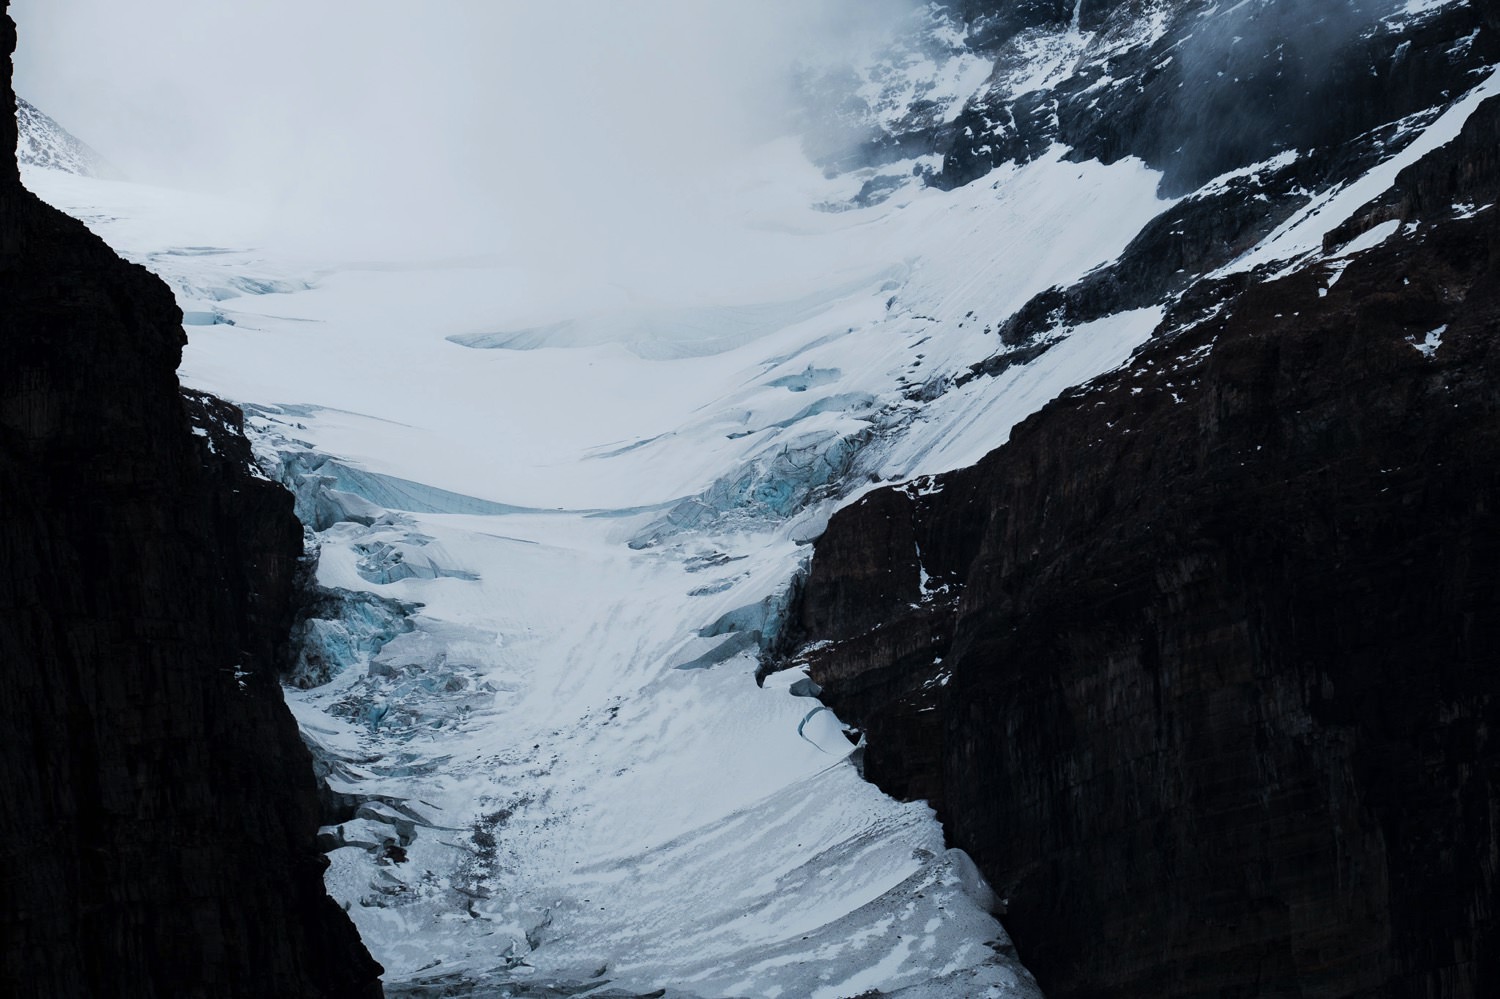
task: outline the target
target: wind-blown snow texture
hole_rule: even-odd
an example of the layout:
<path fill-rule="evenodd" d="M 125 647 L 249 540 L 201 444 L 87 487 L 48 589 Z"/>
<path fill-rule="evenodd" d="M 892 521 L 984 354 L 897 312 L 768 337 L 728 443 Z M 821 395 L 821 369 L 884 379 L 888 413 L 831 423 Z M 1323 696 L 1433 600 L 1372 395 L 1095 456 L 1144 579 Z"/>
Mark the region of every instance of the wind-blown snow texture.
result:
<path fill-rule="evenodd" d="M 808 81 L 823 139 L 808 144 L 821 169 L 791 140 L 770 144 L 725 183 L 749 197 L 760 270 L 704 294 L 692 275 L 647 307 L 511 263 L 314 260 L 250 241 L 251 222 L 234 207 L 183 194 L 32 169 L 26 182 L 175 288 L 190 332 L 182 379 L 246 405 L 262 464 L 296 492 L 328 595 L 299 627 L 305 650 L 289 698 L 329 780 L 330 891 L 345 902 L 393 988 L 595 981 L 702 996 L 1011 995 L 1035 991 L 993 916 L 990 892 L 923 803 L 895 803 L 860 778 L 849 737 L 794 670 L 756 684 L 757 652 L 775 641 L 795 577 L 832 511 L 875 486 L 969 465 L 1005 441 L 1011 427 L 1068 388 L 1128 362 L 1179 293 L 1207 272 L 1293 267 L 1322 256 L 1324 239 L 1380 189 L 1404 157 L 1451 137 L 1495 84 L 1469 49 L 1453 56 L 1461 88 L 1412 88 L 1390 117 L 1352 121 L 1360 142 L 1312 151 L 1277 126 L 1238 147 L 1179 154 L 1159 128 L 1146 84 L 1195 52 L 1190 36 L 1278 5 L 1141 2 L 1035 6 L 1045 15 L 1018 27 L 970 5 L 933 5 L 872 69 Z M 1395 3 L 1354 25 L 1375 59 L 1390 59 L 1401 37 L 1466 4 Z"/>

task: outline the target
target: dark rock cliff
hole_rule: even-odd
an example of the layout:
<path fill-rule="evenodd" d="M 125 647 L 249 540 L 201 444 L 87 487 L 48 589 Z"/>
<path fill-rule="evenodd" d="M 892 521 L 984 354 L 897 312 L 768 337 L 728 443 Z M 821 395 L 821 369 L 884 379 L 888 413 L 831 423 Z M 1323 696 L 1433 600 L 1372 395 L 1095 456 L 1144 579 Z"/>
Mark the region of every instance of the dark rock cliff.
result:
<path fill-rule="evenodd" d="M 310 759 L 282 699 L 276 673 L 290 625 L 301 536 L 289 493 L 255 475 L 236 409 L 205 396 L 183 397 L 174 374 L 183 342 L 180 312 L 167 288 L 143 269 L 123 262 L 79 223 L 42 204 L 22 188 L 11 159 L 0 165 L 0 294 L 5 358 L 0 367 L 0 952 L 0 993 L 17 996 L 379 997 L 379 972 L 347 917 L 322 889 L 323 860 L 316 850 L 317 800 Z M 13 22 L 0 13 L 6 71 L 0 145 L 13 150 L 16 136 L 9 56 L 16 43 Z"/>
<path fill-rule="evenodd" d="M 1320 265 L 1263 283 L 1242 277 L 1199 285 L 1186 295 L 1129 368 L 1067 394 L 1016 428 L 1010 442 L 973 467 L 918 485 L 879 491 L 837 514 L 817 547 L 791 636 L 829 704 L 868 732 L 866 775 L 897 794 L 933 800 L 955 845 L 969 850 L 1006 902 L 1005 925 L 1049 996 L 1486 996 L 1500 993 L 1500 738 L 1500 210 L 1492 207 L 1500 188 L 1500 100 L 1488 101 L 1458 139 L 1410 169 L 1334 240 L 1392 218 L 1414 223 L 1336 272 Z"/>
<path fill-rule="evenodd" d="M 1061 31 L 1076 16 L 1078 28 L 1093 40 L 1062 79 L 1050 86 L 1018 94 L 999 84 L 973 98 L 953 123 L 891 145 L 942 153 L 945 163 L 932 182 L 947 188 L 967 183 L 1005 162 L 1031 160 L 1059 141 L 1078 159 L 1110 162 L 1133 155 L 1164 172 L 1163 194 L 1181 196 L 1217 176 L 1291 149 L 1317 154 L 1303 159 L 1299 182 L 1316 186 L 1348 167 L 1338 159 L 1369 132 L 1405 116 L 1422 112 L 1469 88 L 1470 71 L 1500 59 L 1493 6 L 1481 3 L 1449 5 L 1414 20 L 1403 14 L 1401 0 L 1275 0 L 1227 5 L 1202 0 L 1057 2 L 1053 0 L 953 0 L 945 5 L 968 28 L 967 46 L 994 57 L 1002 71 L 1018 56 L 1008 48 L 1023 31 Z M 1155 39 L 1139 46 L 1114 44 L 1144 33 Z M 1160 31 L 1144 31 L 1144 23 L 1162 18 Z"/>

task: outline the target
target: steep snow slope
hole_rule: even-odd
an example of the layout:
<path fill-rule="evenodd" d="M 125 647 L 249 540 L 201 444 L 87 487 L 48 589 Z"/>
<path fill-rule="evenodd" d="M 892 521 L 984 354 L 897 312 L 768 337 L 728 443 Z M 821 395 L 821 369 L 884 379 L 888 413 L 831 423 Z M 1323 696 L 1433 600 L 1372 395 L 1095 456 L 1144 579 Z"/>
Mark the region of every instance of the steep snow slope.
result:
<path fill-rule="evenodd" d="M 774 638 L 792 580 L 833 508 L 875 483 L 905 480 L 968 464 L 1004 441 L 1013 425 L 1062 391 L 1123 363 L 1156 327 L 1177 284 L 1120 282 L 1108 295 L 1076 294 L 1124 274 L 1185 216 L 1255 197 L 1244 184 L 1271 175 L 1279 186 L 1252 223 L 1198 267 L 1294 258 L 1360 206 L 1329 196 L 1315 223 L 1291 222 L 1258 252 L 1251 249 L 1315 192 L 1295 186 L 1297 154 L 1236 168 L 1174 202 L 1158 198 L 1163 175 L 1132 158 L 1084 159 L 1050 133 L 953 191 L 881 179 L 932 173 L 939 164 L 894 133 L 880 164 L 825 178 L 790 142 L 770 145 L 724 188 L 743 208 L 747 232 L 732 266 L 635 280 L 627 292 L 511 260 L 311 260 L 280 247 L 238 209 L 181 194 L 33 170 L 27 183 L 175 287 L 191 334 L 183 381 L 246 404 L 265 465 L 297 492 L 327 594 L 299 629 L 305 644 L 292 702 L 333 788 L 330 880 L 393 983 L 596 981 L 698 995 L 851 996 L 873 988 L 937 995 L 1025 994 L 1032 988 L 988 910 L 994 901 L 923 805 L 894 803 L 860 780 L 851 741 L 795 671 L 755 684 L 756 652 Z M 975 53 L 941 14 L 925 29 L 919 57 L 892 57 L 879 86 L 860 84 L 870 106 L 916 109 L 923 128 L 954 129 L 985 100 L 977 67 L 994 66 L 1008 95 L 1069 86 L 1079 60 L 1149 50 L 1164 39 L 1163 5 L 1148 4 L 1106 38 L 1073 21 L 1013 39 L 999 64 Z M 1390 151 L 1448 135 L 1479 92 L 1440 119 L 1441 106 L 1404 124 Z M 1330 187 L 1355 179 L 1390 154 L 1384 147 Z M 881 111 L 892 130 L 911 117 Z"/>
<path fill-rule="evenodd" d="M 16 105 L 18 136 L 16 155 L 20 166 L 56 170 L 88 177 L 117 178 L 119 173 L 94 150 L 65 130 L 53 119 L 25 100 L 17 97 Z"/>

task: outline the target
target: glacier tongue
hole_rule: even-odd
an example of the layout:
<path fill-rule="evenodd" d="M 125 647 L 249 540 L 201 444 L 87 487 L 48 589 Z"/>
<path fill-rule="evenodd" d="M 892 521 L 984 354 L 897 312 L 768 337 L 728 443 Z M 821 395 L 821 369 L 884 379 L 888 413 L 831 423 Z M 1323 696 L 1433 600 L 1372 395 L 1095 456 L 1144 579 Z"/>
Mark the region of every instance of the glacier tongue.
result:
<path fill-rule="evenodd" d="M 606 518 L 564 513 L 494 516 L 405 514 L 368 526 L 345 522 L 320 533 L 319 583 L 337 594 L 368 585 L 360 554 L 375 545 L 426 550 L 448 575 L 395 579 L 376 588 L 409 603 L 411 628 L 370 651 L 349 642 L 350 660 L 327 684 L 287 694 L 352 816 L 324 830 L 333 862 L 327 879 L 397 983 L 610 983 L 642 991 L 665 983 L 682 995 L 851 995 L 873 986 L 941 984 L 946 995 L 1029 994 L 1029 979 L 1010 961 L 985 888 L 965 856 L 946 848 L 927 807 L 893 802 L 862 781 L 848 759 L 854 746 L 827 710 L 809 715 L 789 673 L 754 684 L 754 641 L 717 652 L 763 620 L 743 608 L 756 595 L 771 603 L 801 551 L 790 543 L 636 551 L 622 542 L 643 517 Z"/>
<path fill-rule="evenodd" d="M 288 698 L 329 786 L 328 883 L 386 969 L 390 991 L 543 995 L 559 983 L 698 996 L 853 996 L 873 989 L 922 996 L 1033 995 L 1035 988 L 991 912 L 997 903 L 965 855 L 948 849 L 927 805 L 893 801 L 862 780 L 851 760 L 855 743 L 794 670 L 756 682 L 757 650 L 773 633 L 807 549 L 833 509 L 872 484 L 966 465 L 1005 440 L 1011 426 L 1064 389 L 1123 362 L 1160 319 L 1154 307 L 1059 331 L 1044 354 L 993 377 L 965 375 L 1000 348 L 994 328 L 1034 295 L 1109 263 L 1160 208 L 1156 175 L 1138 163 L 1067 163 L 1064 149 L 953 192 L 903 189 L 878 206 L 833 214 L 813 210 L 823 179 L 784 145 L 766 153 L 790 188 L 757 232 L 770 251 L 738 289 L 694 290 L 612 322 L 597 300 L 567 316 L 555 300 L 527 300 L 530 289 L 559 283 L 513 262 L 316 262 L 249 242 L 233 210 L 155 190 L 33 171 L 27 183 L 169 280 L 186 308 L 225 320 L 191 327 L 183 380 L 246 404 L 260 461 L 293 489 L 315 542 L 323 604 L 304 624 L 303 662 Z M 654 323 L 666 331 L 663 350 L 644 348 Z M 554 343 L 530 334 L 548 328 L 573 331 Z"/>

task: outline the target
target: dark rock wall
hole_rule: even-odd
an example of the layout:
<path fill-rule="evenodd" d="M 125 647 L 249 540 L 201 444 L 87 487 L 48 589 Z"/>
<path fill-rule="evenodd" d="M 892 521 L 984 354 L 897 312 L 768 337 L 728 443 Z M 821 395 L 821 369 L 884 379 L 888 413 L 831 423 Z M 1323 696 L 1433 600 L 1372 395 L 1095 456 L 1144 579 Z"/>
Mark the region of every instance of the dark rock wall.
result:
<path fill-rule="evenodd" d="M 870 734 L 866 775 L 901 794 L 934 798 L 954 844 L 970 851 L 1007 903 L 1006 927 L 1049 996 L 1487 996 L 1500 994 L 1500 892 L 1500 328 L 1500 208 L 1467 215 L 1452 206 L 1494 202 L 1500 100 L 1482 106 L 1458 140 L 1407 171 L 1364 227 L 1389 216 L 1423 223 L 1354 259 L 1335 284 L 1318 268 L 1266 283 L 1224 282 L 1198 287 L 1130 368 L 1066 395 L 1015 429 L 1010 442 L 975 466 L 918 488 L 882 491 L 837 514 L 817 549 L 799 611 L 803 657 L 831 704 Z M 918 593 L 918 558 L 957 598 Z M 1441 344 L 1429 357 L 1415 347 L 1441 328 Z M 1211 304 L 1227 305 L 1215 318 L 1189 322 Z"/>
<path fill-rule="evenodd" d="M 938 5 L 950 10 L 968 28 L 968 44 L 981 50 L 997 47 L 1027 28 L 1063 26 L 1070 22 L 1074 0 L 953 0 Z"/>
<path fill-rule="evenodd" d="M 1335 156 L 1371 130 L 1453 99 L 1473 85 L 1472 73 L 1500 58 L 1493 5 L 1455 4 L 1413 23 L 1388 19 L 1399 6 L 1394 0 L 1276 0 L 1230 5 L 1181 0 L 1162 6 L 1138 0 L 1093 0 L 1077 8 L 1080 29 L 1118 40 L 1136 36 L 1146 13 L 1165 15 L 1166 28 L 1153 44 L 1086 55 L 1065 78 L 1046 88 L 1012 96 L 1004 88 L 976 95 L 953 123 L 916 134 L 883 137 L 877 148 L 943 154 L 944 164 L 931 181 L 944 188 L 964 185 L 1006 162 L 1027 162 L 1061 141 L 1078 160 L 1095 159 L 1108 163 L 1133 155 L 1164 172 L 1163 195 L 1179 196 L 1222 174 L 1292 149 L 1318 155 L 1303 161 L 1301 181 L 1315 187 L 1341 180 L 1347 166 Z M 968 27 L 967 46 L 994 58 L 1003 70 L 1018 56 L 1005 45 L 1027 28 L 1058 32 L 1071 23 L 1075 4 L 1040 0 L 956 0 L 944 5 Z"/>
<path fill-rule="evenodd" d="M 0 369 L 0 845 L 0 994 L 55 997 L 379 996 L 378 972 L 347 917 L 323 891 L 312 764 L 281 696 L 276 672 L 291 621 L 301 534 L 289 493 L 254 475 L 236 409 L 206 397 L 183 398 L 174 373 L 184 340 L 180 312 L 166 287 L 142 268 L 123 262 L 82 225 L 44 205 L 22 188 L 9 158 L 0 167 L 0 292 L 4 353 Z M 16 41 L 10 17 L 0 15 L 6 74 L 0 142 L 13 149 L 16 137 L 9 55 Z"/>

